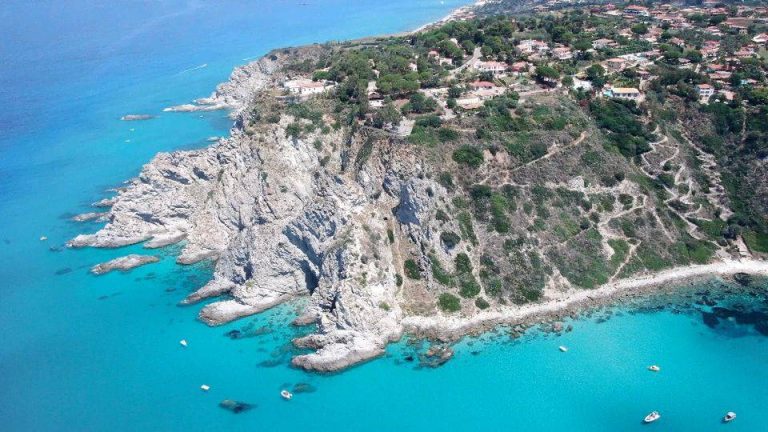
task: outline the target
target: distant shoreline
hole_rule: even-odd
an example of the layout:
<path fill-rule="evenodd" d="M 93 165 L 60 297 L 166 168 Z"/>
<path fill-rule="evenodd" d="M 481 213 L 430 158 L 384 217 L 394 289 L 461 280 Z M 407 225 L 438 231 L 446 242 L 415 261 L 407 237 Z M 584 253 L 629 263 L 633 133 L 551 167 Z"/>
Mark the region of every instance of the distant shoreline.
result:
<path fill-rule="evenodd" d="M 645 275 L 618 280 L 601 286 L 592 290 L 573 289 L 568 292 L 544 302 L 520 306 L 510 306 L 499 310 L 483 312 L 470 317 L 440 315 L 436 316 L 416 316 L 406 317 L 403 322 L 406 332 L 432 339 L 455 341 L 466 335 L 488 331 L 502 325 L 532 325 L 579 314 L 588 309 L 615 304 L 621 301 L 661 294 L 674 293 L 682 286 L 718 277 L 730 277 L 739 273 L 768 277 L 768 261 L 752 259 L 748 260 L 729 260 L 708 264 L 677 267 Z"/>
<path fill-rule="evenodd" d="M 444 24 L 453 20 L 465 13 L 470 12 L 475 9 L 489 2 L 487 0 L 476 0 L 471 3 L 467 5 L 459 7 L 453 10 L 446 16 L 436 21 L 425 24 L 412 31 L 407 33 L 417 33 L 425 30 L 431 27 L 439 25 Z"/>

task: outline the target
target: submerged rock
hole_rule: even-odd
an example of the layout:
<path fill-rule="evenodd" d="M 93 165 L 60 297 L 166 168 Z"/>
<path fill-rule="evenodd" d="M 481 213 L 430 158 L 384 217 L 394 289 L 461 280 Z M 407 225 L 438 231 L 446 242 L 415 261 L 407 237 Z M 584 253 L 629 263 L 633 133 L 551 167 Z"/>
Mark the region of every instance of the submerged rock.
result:
<path fill-rule="evenodd" d="M 704 324 L 711 328 L 715 328 L 719 324 L 719 320 L 717 316 L 715 314 L 707 312 L 702 312 L 702 317 Z"/>
<path fill-rule="evenodd" d="M 752 280 L 752 276 L 748 274 L 744 273 L 736 273 L 733 277 L 736 282 L 743 286 L 748 286 L 751 284 Z"/>
<path fill-rule="evenodd" d="M 117 197 L 114 197 L 110 198 L 105 198 L 99 201 L 93 203 L 92 206 L 97 207 L 109 207 L 113 206 L 117 199 Z"/>
<path fill-rule="evenodd" d="M 242 337 L 242 333 L 240 330 L 234 329 L 233 330 L 226 332 L 225 335 L 231 339 L 238 339 Z"/>
<path fill-rule="evenodd" d="M 154 116 L 153 115 L 145 114 L 129 114 L 121 117 L 120 120 L 125 121 L 135 121 L 148 120 L 154 118 Z"/>
<path fill-rule="evenodd" d="M 76 222 L 82 222 L 94 220 L 98 220 L 100 221 L 104 220 L 107 214 L 106 212 L 89 212 L 87 213 L 79 214 L 72 217 L 72 220 Z"/>
<path fill-rule="evenodd" d="M 134 254 L 111 260 L 105 263 L 97 264 L 90 269 L 93 274 L 100 275 L 107 273 L 114 270 L 126 271 L 139 266 L 159 261 L 159 258 L 155 256 L 149 256 Z"/>
<path fill-rule="evenodd" d="M 454 353 L 453 349 L 449 346 L 440 345 L 430 347 L 424 354 L 420 355 L 420 365 L 423 366 L 434 368 L 441 366 L 447 362 L 453 357 Z"/>
<path fill-rule="evenodd" d="M 300 393 L 312 393 L 316 391 L 318 389 L 312 385 L 308 383 L 298 383 L 293 387 L 292 392 L 297 394 Z"/>
<path fill-rule="evenodd" d="M 236 414 L 240 413 L 255 407 L 255 405 L 229 399 L 225 399 L 219 403 L 220 407 L 228 410 Z"/>
<path fill-rule="evenodd" d="M 72 272 L 72 270 L 70 267 L 67 267 L 60 269 L 55 272 L 55 276 L 56 274 L 57 276 L 67 274 Z"/>

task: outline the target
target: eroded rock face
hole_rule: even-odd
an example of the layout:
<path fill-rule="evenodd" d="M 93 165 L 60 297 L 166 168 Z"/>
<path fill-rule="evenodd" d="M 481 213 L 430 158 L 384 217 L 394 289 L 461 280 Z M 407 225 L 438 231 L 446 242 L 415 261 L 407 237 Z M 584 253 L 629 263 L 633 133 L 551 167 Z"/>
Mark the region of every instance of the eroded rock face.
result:
<path fill-rule="evenodd" d="M 108 223 L 97 233 L 77 236 L 69 244 L 73 246 L 117 247 L 144 242 L 146 247 L 159 247 L 185 240 L 178 262 L 189 263 L 208 258 L 216 259 L 215 278 L 183 301 L 190 304 L 206 298 L 228 294 L 230 298 L 205 305 L 200 312 L 200 319 L 213 326 L 258 312 L 298 296 L 310 296 L 310 301 L 299 324 L 317 323 L 317 333 L 295 340 L 296 345 L 317 351 L 294 358 L 294 365 L 313 370 L 335 370 L 382 354 L 387 343 L 401 337 L 402 294 L 395 275 L 403 259 L 388 239 L 387 230 L 400 230 L 417 242 L 432 238 L 428 225 L 422 223 L 434 210 L 426 190 L 439 187 L 433 181 L 419 178 L 420 164 L 403 145 L 384 137 L 360 133 L 349 136 L 347 131 L 315 132 L 298 139 L 287 137 L 286 126 L 295 120 L 285 113 L 278 124 L 263 125 L 255 132 L 244 133 L 238 120 L 230 138 L 221 140 L 207 149 L 159 154 L 143 168 L 141 174 L 109 202 Z M 269 75 L 275 68 L 264 58 L 257 65 L 237 70 L 229 84 L 221 85 L 213 97 L 242 111 L 252 94 L 277 79 Z M 376 140 L 375 152 L 363 163 L 349 164 L 366 140 Z M 319 150 L 316 141 L 348 146 L 343 151 Z"/>

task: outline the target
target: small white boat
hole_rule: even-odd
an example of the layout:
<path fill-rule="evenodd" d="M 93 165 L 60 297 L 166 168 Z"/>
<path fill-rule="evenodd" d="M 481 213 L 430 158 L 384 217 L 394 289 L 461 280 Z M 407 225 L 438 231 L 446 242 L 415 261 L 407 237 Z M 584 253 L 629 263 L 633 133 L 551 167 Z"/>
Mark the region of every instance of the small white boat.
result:
<path fill-rule="evenodd" d="M 656 365 L 652 365 L 648 367 L 648 370 L 651 371 L 656 372 L 660 371 L 660 367 Z"/>
<path fill-rule="evenodd" d="M 200 388 L 202 391 L 206 391 L 206 392 L 210 390 L 210 386 L 205 384 L 204 384 L 200 386 Z"/>
<path fill-rule="evenodd" d="M 723 418 L 723 422 L 729 422 L 733 421 L 736 417 L 736 413 L 734 412 L 728 412 Z"/>
<path fill-rule="evenodd" d="M 183 339 L 179 342 L 181 346 L 186 347 L 188 346 L 187 340 Z"/>
<path fill-rule="evenodd" d="M 569 349 L 565 346 L 559 346 L 559 350 L 562 352 L 567 352 L 568 350 Z"/>
<path fill-rule="evenodd" d="M 46 241 L 48 238 L 45 236 L 41 236 L 40 239 L 40 241 Z"/>
<path fill-rule="evenodd" d="M 660 418 L 661 417 L 659 413 L 660 412 L 654 411 L 650 413 L 644 418 L 644 423 L 650 423 L 654 422 Z"/>
<path fill-rule="evenodd" d="M 282 390 L 280 393 L 281 397 L 285 399 L 285 400 L 289 400 L 292 399 L 293 395 L 292 393 L 291 393 L 287 390 Z"/>

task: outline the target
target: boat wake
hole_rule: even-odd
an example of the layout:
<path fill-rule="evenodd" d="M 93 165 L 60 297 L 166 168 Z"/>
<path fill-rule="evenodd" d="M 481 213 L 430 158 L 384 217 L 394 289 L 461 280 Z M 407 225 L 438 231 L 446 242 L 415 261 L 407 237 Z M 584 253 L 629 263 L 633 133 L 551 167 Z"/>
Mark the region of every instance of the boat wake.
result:
<path fill-rule="evenodd" d="M 209 65 L 206 63 L 190 68 L 186 69 L 178 73 L 179 75 L 182 74 L 202 69 L 207 67 Z"/>

